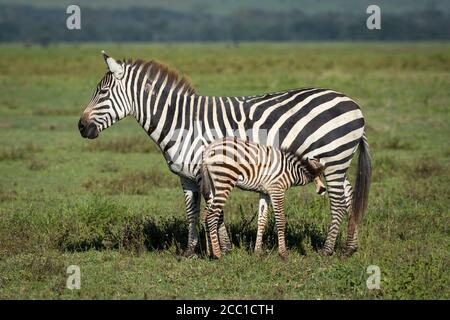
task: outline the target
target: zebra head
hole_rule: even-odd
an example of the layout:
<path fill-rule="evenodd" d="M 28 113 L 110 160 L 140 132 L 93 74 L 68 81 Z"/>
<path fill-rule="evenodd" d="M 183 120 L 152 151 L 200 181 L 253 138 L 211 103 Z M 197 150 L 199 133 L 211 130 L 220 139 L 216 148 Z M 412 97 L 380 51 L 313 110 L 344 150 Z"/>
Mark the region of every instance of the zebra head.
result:
<path fill-rule="evenodd" d="M 107 72 L 97 86 L 89 103 L 83 112 L 78 123 L 79 130 L 82 137 L 92 139 L 96 138 L 101 131 L 128 115 L 131 111 L 132 104 L 125 92 L 125 86 L 124 82 L 126 70 L 125 66 L 122 62 L 118 62 L 102 51 L 103 56 L 108 68 Z"/>

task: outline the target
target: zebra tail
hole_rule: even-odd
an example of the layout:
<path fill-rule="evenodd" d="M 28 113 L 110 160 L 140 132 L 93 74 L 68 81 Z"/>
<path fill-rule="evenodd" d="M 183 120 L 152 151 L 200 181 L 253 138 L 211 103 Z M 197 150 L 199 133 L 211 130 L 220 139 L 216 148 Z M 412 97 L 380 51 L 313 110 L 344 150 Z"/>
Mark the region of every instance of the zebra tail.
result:
<path fill-rule="evenodd" d="M 209 172 L 208 167 L 205 163 L 205 161 L 204 160 L 201 166 L 201 179 L 200 190 L 206 201 L 212 196 L 212 194 L 211 181 Z"/>
<path fill-rule="evenodd" d="M 353 193 L 352 212 L 356 222 L 358 225 L 361 221 L 365 210 L 367 209 L 369 192 L 371 180 L 371 173 L 372 169 L 371 162 L 371 158 L 368 144 L 365 131 L 359 143 L 359 154 L 356 177 L 354 195 Z"/>

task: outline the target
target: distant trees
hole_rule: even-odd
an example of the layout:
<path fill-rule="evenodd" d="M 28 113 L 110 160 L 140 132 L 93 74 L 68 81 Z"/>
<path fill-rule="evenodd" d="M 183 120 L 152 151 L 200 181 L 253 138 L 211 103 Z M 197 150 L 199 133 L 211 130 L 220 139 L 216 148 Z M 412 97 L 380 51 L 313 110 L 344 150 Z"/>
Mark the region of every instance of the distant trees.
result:
<path fill-rule="evenodd" d="M 348 13 L 323 12 L 312 14 L 297 10 L 282 12 L 266 11 L 258 9 L 246 9 L 232 12 L 225 15 L 213 14 L 201 9 L 191 12 L 179 12 L 172 10 L 157 8 L 101 9 L 83 8 L 81 30 L 68 30 L 65 22 L 67 17 L 65 10 L 52 8 L 38 8 L 20 5 L 0 5 L 0 42 L 11 42 L 38 43 L 44 45 L 57 41 L 71 42 L 76 41 L 232 41 L 236 43 L 240 41 L 284 41 L 307 40 L 450 40 L 450 15 L 430 7 L 421 11 L 398 13 L 382 12 L 382 30 L 367 30 L 366 25 L 366 16 L 364 12 L 360 15 Z"/>

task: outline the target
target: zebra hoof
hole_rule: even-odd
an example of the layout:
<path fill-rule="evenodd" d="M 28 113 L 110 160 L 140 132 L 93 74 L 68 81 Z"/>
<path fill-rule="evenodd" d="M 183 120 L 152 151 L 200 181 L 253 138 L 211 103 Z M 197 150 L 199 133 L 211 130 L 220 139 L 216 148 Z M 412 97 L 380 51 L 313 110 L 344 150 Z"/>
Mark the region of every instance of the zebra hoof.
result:
<path fill-rule="evenodd" d="M 228 246 L 228 245 L 221 247 L 221 251 L 223 254 L 227 254 L 231 253 L 231 245 Z"/>
<path fill-rule="evenodd" d="M 221 249 L 221 251 L 223 255 L 227 255 L 231 254 L 231 248 L 227 248 L 225 249 Z"/>
<path fill-rule="evenodd" d="M 331 250 L 323 249 L 319 251 L 321 255 L 326 256 L 332 256 L 334 252 Z"/>
<path fill-rule="evenodd" d="M 344 257 L 350 257 L 357 251 L 357 247 L 349 247 L 351 248 L 346 248 L 343 253 Z"/>
<path fill-rule="evenodd" d="M 284 261 L 288 261 L 288 254 L 286 253 L 280 253 L 279 255 L 283 262 Z"/>
<path fill-rule="evenodd" d="M 182 256 L 186 258 L 192 258 L 197 256 L 195 252 L 195 249 L 189 248 L 185 250 L 181 253 L 181 257 Z"/>

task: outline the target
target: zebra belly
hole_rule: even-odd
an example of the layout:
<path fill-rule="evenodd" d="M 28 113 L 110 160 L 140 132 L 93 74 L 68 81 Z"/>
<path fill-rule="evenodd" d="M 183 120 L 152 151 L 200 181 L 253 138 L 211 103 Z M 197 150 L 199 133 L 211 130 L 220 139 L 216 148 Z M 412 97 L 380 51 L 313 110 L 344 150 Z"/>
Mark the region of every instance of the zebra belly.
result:
<path fill-rule="evenodd" d="M 251 191 L 261 193 L 267 193 L 266 189 L 260 186 L 256 187 L 250 186 L 244 183 L 239 183 L 239 182 L 235 185 L 240 189 L 246 191 Z"/>
<path fill-rule="evenodd" d="M 253 183 L 244 177 L 245 176 L 240 175 L 236 184 L 237 187 L 243 190 L 248 191 L 253 191 L 255 192 L 267 194 L 267 185 L 266 181 L 260 181 L 257 183 L 253 182 Z"/>

